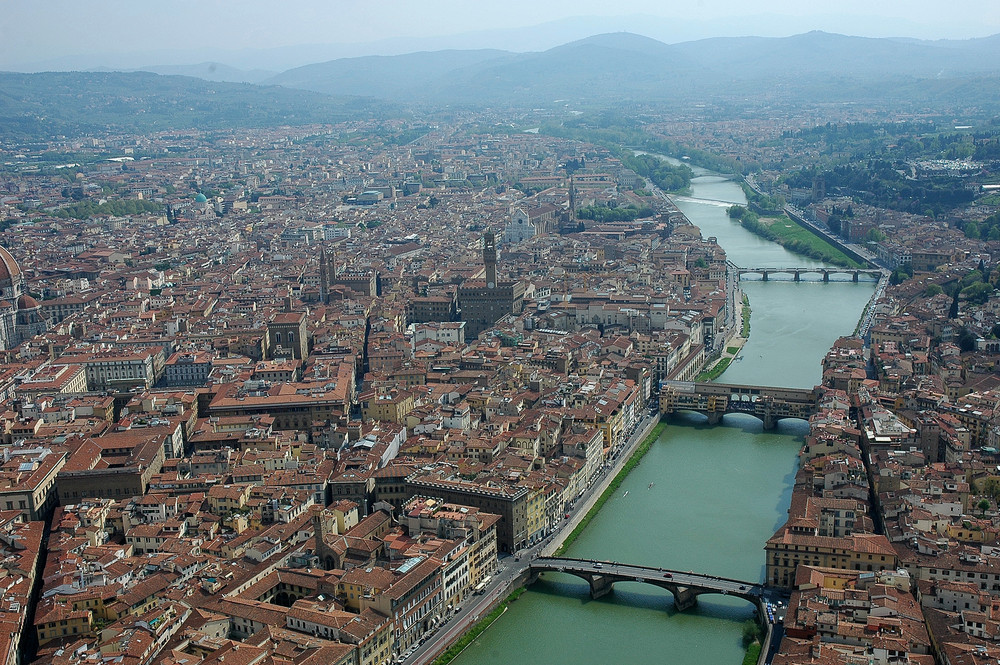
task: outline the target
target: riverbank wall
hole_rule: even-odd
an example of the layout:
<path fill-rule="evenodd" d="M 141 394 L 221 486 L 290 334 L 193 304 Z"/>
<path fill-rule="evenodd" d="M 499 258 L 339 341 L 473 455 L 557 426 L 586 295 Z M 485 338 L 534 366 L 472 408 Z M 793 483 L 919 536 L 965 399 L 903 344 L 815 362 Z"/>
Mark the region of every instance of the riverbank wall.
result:
<path fill-rule="evenodd" d="M 602 476 L 584 502 L 550 539 L 539 552 L 539 556 L 552 556 L 576 529 L 584 519 L 591 517 L 597 503 L 640 446 L 655 429 L 661 420 L 660 414 L 644 419 L 641 429 L 637 430 L 629 444 L 606 474 Z M 494 602 L 490 603 L 480 616 L 486 616 L 508 601 L 511 595 L 534 580 L 530 567 L 526 567 L 505 585 L 497 588 Z M 432 663 L 443 654 L 454 644 L 463 638 L 468 631 L 466 630 L 439 646 L 432 654 L 428 654 L 422 662 Z"/>
<path fill-rule="evenodd" d="M 785 214 L 796 223 L 810 232 L 843 252 L 853 259 L 862 263 L 868 267 L 877 269 L 881 268 L 869 258 L 861 254 L 851 245 L 846 243 L 839 238 L 831 234 L 827 233 L 819 226 L 793 211 L 790 207 L 786 206 L 784 210 Z"/>

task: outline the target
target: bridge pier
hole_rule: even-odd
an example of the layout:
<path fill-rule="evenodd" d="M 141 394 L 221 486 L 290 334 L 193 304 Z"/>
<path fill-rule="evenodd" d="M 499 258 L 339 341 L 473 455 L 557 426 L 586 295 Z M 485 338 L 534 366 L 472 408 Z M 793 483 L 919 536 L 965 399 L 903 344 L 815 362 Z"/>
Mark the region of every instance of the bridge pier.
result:
<path fill-rule="evenodd" d="M 777 419 L 773 415 L 769 413 L 765 413 L 762 417 L 763 425 L 763 430 L 770 430 L 775 428 L 777 423 Z"/>
<path fill-rule="evenodd" d="M 822 274 L 823 274 L 823 282 L 827 284 L 830 280 L 829 271 L 824 270 Z"/>
<path fill-rule="evenodd" d="M 676 587 L 673 591 L 675 606 L 678 611 L 685 611 L 694 607 L 697 605 L 697 594 L 687 587 Z"/>
<path fill-rule="evenodd" d="M 762 271 L 762 281 L 768 281 L 768 273 L 765 269 L 765 271 Z"/>
<path fill-rule="evenodd" d="M 590 589 L 591 597 L 596 600 L 610 593 L 613 589 L 613 582 L 608 577 L 601 575 L 593 575 L 588 578 Z"/>
<path fill-rule="evenodd" d="M 852 280 L 855 284 L 859 282 L 859 272 L 855 271 L 852 275 Z"/>
<path fill-rule="evenodd" d="M 708 420 L 708 424 L 712 425 L 716 425 L 720 423 L 723 417 L 724 413 L 716 411 L 711 411 L 706 413 Z"/>
<path fill-rule="evenodd" d="M 794 273 L 794 280 L 795 282 L 799 282 L 800 280 L 800 272 L 796 270 Z"/>

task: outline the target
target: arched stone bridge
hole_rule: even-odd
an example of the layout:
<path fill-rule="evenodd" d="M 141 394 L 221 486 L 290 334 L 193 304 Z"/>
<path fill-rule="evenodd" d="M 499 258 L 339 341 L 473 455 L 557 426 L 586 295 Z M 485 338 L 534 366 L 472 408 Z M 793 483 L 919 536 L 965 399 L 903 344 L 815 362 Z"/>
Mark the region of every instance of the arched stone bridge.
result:
<path fill-rule="evenodd" d="M 717 594 L 733 596 L 744 599 L 760 608 L 764 602 L 764 586 L 757 583 L 687 572 L 604 561 L 555 557 L 539 557 L 529 564 L 529 584 L 537 580 L 539 574 L 550 571 L 572 574 L 587 581 L 590 586 L 591 596 L 596 599 L 611 592 L 615 583 L 626 581 L 646 583 L 666 589 L 673 595 L 676 608 L 681 612 L 697 605 L 697 597 L 704 594 Z"/>
<path fill-rule="evenodd" d="M 807 419 L 817 411 L 818 395 L 816 389 L 804 389 L 702 382 L 662 381 L 660 387 L 660 413 L 666 416 L 681 410 L 697 411 L 706 415 L 711 425 L 717 423 L 725 413 L 746 413 L 762 419 L 765 429 L 772 429 L 778 420 L 784 418 Z"/>
<path fill-rule="evenodd" d="M 839 268 L 819 267 L 742 267 L 734 266 L 734 270 L 741 276 L 745 274 L 756 274 L 761 275 L 763 281 L 769 281 L 770 276 L 776 274 L 786 274 L 791 276 L 794 281 L 800 281 L 801 275 L 810 273 L 821 274 L 824 282 L 830 282 L 830 275 L 839 274 L 851 275 L 853 282 L 858 282 L 861 275 L 865 275 L 877 281 L 882 277 L 883 271 L 878 269 Z"/>

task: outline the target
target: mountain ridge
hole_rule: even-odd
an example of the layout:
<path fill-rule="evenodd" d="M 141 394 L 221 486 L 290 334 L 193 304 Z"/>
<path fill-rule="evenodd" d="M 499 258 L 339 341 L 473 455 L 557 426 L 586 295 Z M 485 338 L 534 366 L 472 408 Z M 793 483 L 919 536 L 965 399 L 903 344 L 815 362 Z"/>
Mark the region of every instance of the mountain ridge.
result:
<path fill-rule="evenodd" d="M 425 52 L 382 57 L 378 71 L 387 84 L 368 78 L 361 85 L 356 67 L 364 65 L 372 57 L 334 60 L 289 70 L 266 82 L 317 91 L 369 96 L 401 102 L 406 98 L 424 101 L 497 103 L 511 97 L 527 101 L 531 91 L 577 97 L 582 89 L 599 98 L 600 86 L 605 86 L 606 97 L 627 92 L 659 95 L 658 87 L 688 85 L 703 91 L 737 78 L 744 80 L 786 80 L 807 75 L 849 77 L 864 80 L 904 77 L 933 78 L 1000 73 L 1000 35 L 975 40 L 935 42 L 852 36 L 816 31 L 785 37 L 725 37 L 670 44 L 641 35 L 622 31 L 594 35 L 541 51 L 518 53 L 490 50 Z M 435 68 L 421 66 L 429 59 L 434 59 Z"/>
<path fill-rule="evenodd" d="M 980 115 L 1000 106 L 1000 35 L 959 42 L 856 37 L 816 31 L 788 37 L 717 38 L 671 45 L 642 35 L 622 31 L 593 35 L 541 51 L 518 53 L 493 49 L 425 51 L 402 55 L 343 58 L 287 70 L 256 85 L 144 72 L 54 72 L 35 74 L 0 74 L 0 134 L 96 132 L 109 128 L 125 131 L 150 131 L 182 127 L 220 128 L 336 121 L 371 113 L 383 117 L 388 110 L 433 111 L 454 106 L 488 108 L 567 108 L 581 110 L 615 107 L 706 108 L 711 106 L 748 109 L 801 103 L 870 104 L 876 108 L 899 110 L 933 109 L 944 114 L 977 108 Z M 237 76 L 219 63 L 203 63 L 195 68 L 213 70 L 215 76 Z"/>

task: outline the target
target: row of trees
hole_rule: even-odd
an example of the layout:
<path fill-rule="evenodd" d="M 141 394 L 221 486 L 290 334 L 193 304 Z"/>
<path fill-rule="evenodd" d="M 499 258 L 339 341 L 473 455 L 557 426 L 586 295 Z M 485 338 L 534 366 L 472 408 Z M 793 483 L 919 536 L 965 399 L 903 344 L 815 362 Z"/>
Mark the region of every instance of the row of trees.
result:
<path fill-rule="evenodd" d="M 814 167 L 803 169 L 784 177 L 783 181 L 791 187 L 809 188 L 817 174 L 825 177 L 827 190 L 851 196 L 867 204 L 918 214 L 933 216 L 971 202 L 975 197 L 975 193 L 967 189 L 963 180 L 957 177 L 923 178 L 916 181 L 905 176 L 908 168 L 903 162 L 885 159 L 872 159 L 865 162 L 840 165 L 828 170 L 821 171 Z"/>
<path fill-rule="evenodd" d="M 612 208 L 602 205 L 594 205 L 578 209 L 576 214 L 579 219 L 591 220 L 599 222 L 631 221 L 640 218 L 645 218 L 655 216 L 655 211 L 649 207 L 644 207 L 640 208 L 632 205 Z"/>
<path fill-rule="evenodd" d="M 903 159 L 925 158 L 930 159 L 954 159 L 971 158 L 982 161 L 1000 159 L 1000 132 L 990 128 L 983 128 L 970 132 L 938 132 L 938 128 L 931 122 L 907 122 L 903 123 L 830 123 L 806 129 L 785 131 L 780 138 L 785 140 L 792 139 L 811 145 L 824 144 L 829 152 L 869 154 L 882 154 Z"/>
<path fill-rule="evenodd" d="M 961 227 L 967 238 L 974 239 L 982 239 L 995 242 L 1000 240 L 1000 213 L 996 213 L 988 217 L 980 223 L 973 221 L 965 222 Z"/>
<path fill-rule="evenodd" d="M 715 171 L 745 173 L 759 169 L 759 164 L 744 161 L 739 158 L 729 158 L 650 134 L 640 121 L 615 111 L 603 111 L 596 114 L 588 114 L 556 123 L 545 123 L 540 127 L 539 134 L 575 139 L 609 148 L 624 158 L 632 154 L 625 146 L 654 153 L 686 157 L 692 163 Z"/>
<path fill-rule="evenodd" d="M 675 166 L 664 160 L 649 154 L 641 154 L 639 155 L 623 155 L 623 163 L 640 175 L 651 180 L 655 184 L 662 189 L 669 192 L 676 192 L 684 190 L 689 186 L 694 172 L 687 166 L 683 164 Z"/>
<path fill-rule="evenodd" d="M 85 219 L 94 216 L 104 215 L 121 216 L 161 212 L 164 206 L 153 201 L 143 200 L 113 200 L 100 203 L 90 200 L 85 200 L 59 209 L 51 213 L 54 217 L 65 218 Z"/>
<path fill-rule="evenodd" d="M 740 205 L 734 205 L 726 210 L 730 218 L 737 219 L 745 229 L 761 237 L 778 243 L 790 251 L 803 256 L 840 265 L 852 265 L 843 255 L 836 255 L 824 251 L 821 247 L 802 239 L 784 236 L 772 230 L 770 226 L 760 221 L 760 215 Z M 816 241 L 822 245 L 826 245 L 825 241 Z"/>
<path fill-rule="evenodd" d="M 782 214 L 786 200 L 781 196 L 773 196 L 762 194 L 758 192 L 745 183 L 741 183 L 749 204 L 758 212 L 765 215 L 778 215 Z"/>

